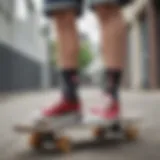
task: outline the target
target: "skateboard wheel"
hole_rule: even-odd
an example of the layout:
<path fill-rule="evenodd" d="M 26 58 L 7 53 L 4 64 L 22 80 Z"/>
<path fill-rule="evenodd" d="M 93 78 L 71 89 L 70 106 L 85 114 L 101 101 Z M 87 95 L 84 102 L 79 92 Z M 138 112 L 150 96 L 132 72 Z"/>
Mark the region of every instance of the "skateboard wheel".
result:
<path fill-rule="evenodd" d="M 37 150 L 41 148 L 41 143 L 42 145 L 41 138 L 41 134 L 39 133 L 32 133 L 34 134 L 30 135 L 29 139 L 29 143 L 31 147 Z"/>
<path fill-rule="evenodd" d="M 103 139 L 105 135 L 105 129 L 103 128 L 95 128 L 93 131 L 94 138 L 95 137 L 99 139 Z"/>
<path fill-rule="evenodd" d="M 128 126 L 125 130 L 124 133 L 125 131 L 125 136 L 127 139 L 128 140 L 133 141 L 131 140 L 136 140 L 138 136 L 139 132 L 138 134 L 138 129 L 137 128 L 132 126 Z"/>
<path fill-rule="evenodd" d="M 62 137 L 58 139 L 56 144 L 56 148 L 65 153 L 69 153 L 71 150 L 71 143 L 68 137 Z"/>

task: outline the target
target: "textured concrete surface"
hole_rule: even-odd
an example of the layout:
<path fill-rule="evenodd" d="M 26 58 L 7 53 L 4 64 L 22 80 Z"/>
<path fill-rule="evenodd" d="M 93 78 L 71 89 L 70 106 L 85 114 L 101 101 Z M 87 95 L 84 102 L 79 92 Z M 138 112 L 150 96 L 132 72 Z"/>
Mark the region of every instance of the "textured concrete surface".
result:
<path fill-rule="evenodd" d="M 0 160 L 45 160 L 45 159 L 49 160 L 53 159 L 58 160 L 99 160 L 137 160 L 151 160 L 149 159 L 160 160 L 160 124 L 159 126 L 160 118 L 160 92 L 154 91 L 155 92 L 130 91 L 126 91 L 122 92 L 121 96 L 122 100 L 122 106 L 124 115 L 133 116 L 133 115 L 140 116 L 142 119 L 141 131 L 140 136 L 138 140 L 134 142 L 114 141 L 110 141 L 106 143 L 101 144 L 89 143 L 80 147 L 76 149 L 69 155 L 59 154 L 50 152 L 48 153 L 37 153 L 31 150 L 27 144 L 27 137 L 25 136 L 19 135 L 13 132 L 12 128 L 15 123 L 20 122 L 26 120 L 32 111 L 36 109 L 39 109 L 47 104 L 52 102 L 58 99 L 59 95 L 58 91 L 48 91 L 44 92 L 20 93 L 9 95 L 0 95 L 0 156 Z M 84 110 L 91 106 L 98 104 L 101 100 L 99 91 L 97 89 L 93 89 L 81 89 L 81 95 L 84 102 L 85 109 Z"/>

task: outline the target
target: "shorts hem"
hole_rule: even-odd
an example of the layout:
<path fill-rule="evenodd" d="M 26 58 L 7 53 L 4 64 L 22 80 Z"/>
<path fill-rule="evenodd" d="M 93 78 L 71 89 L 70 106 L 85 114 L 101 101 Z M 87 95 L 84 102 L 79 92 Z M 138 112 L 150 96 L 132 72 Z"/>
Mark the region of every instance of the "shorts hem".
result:
<path fill-rule="evenodd" d="M 70 8 L 77 9 L 77 13 L 79 10 L 79 5 L 78 7 L 77 3 L 70 2 L 66 2 L 66 3 L 61 4 L 63 3 L 57 3 L 49 4 L 45 5 L 44 10 L 44 12 L 46 16 L 50 16 L 54 14 L 54 12 L 61 10 L 69 9 Z"/>

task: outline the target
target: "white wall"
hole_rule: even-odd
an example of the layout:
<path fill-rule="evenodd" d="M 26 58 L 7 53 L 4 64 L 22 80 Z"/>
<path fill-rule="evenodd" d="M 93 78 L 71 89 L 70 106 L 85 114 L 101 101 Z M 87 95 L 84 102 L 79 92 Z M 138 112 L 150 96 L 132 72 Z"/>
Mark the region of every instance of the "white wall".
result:
<path fill-rule="evenodd" d="M 13 1 L 7 0 L 3 1 L 5 0 L 0 0 L 0 42 L 7 43 L 7 44 L 11 44 L 12 42 L 13 28 L 12 26 L 13 14 L 12 14 L 14 6 L 13 8 Z"/>
<path fill-rule="evenodd" d="M 32 12 L 32 14 L 28 14 L 28 15 L 27 19 L 19 19 L 15 14 L 15 4 L 16 0 L 0 0 L 0 42 L 6 43 L 7 44 L 21 51 L 19 54 L 23 54 L 23 56 L 30 59 L 35 62 L 40 64 L 42 71 L 41 75 L 42 87 L 46 87 L 50 84 L 49 83 L 48 60 L 47 51 L 46 37 L 42 37 L 40 33 L 39 17 L 39 13 L 37 12 Z M 7 16 L 7 15 L 10 15 L 9 20 Z"/>
<path fill-rule="evenodd" d="M 30 58 L 33 60 L 38 61 L 42 63 L 45 63 L 47 60 L 47 55 L 46 40 L 41 37 L 39 31 L 40 33 L 40 29 L 39 27 L 35 22 L 34 20 L 30 19 L 29 19 L 26 21 L 21 21 L 17 19 L 14 24 L 14 39 L 13 44 L 14 46 L 22 51 L 22 54 L 25 54 L 23 55 L 28 57 L 26 58 Z"/>
<path fill-rule="evenodd" d="M 9 31 L 10 32 L 9 22 L 7 22 L 7 21 L 4 17 L 4 15 L 0 13 L 0 42 L 9 43 L 10 39 Z"/>
<path fill-rule="evenodd" d="M 130 43 L 129 62 L 130 60 L 129 69 L 131 74 L 130 75 L 130 82 L 131 86 L 130 87 L 134 89 L 139 89 L 142 87 L 143 83 L 143 79 L 142 75 L 145 73 L 142 73 L 142 46 L 140 28 L 140 23 L 137 18 L 138 18 L 139 15 L 145 8 L 147 6 L 148 0 L 134 0 L 133 3 L 124 8 L 123 13 L 125 19 L 131 26 L 129 33 Z"/>
<path fill-rule="evenodd" d="M 21 51 L 20 53 L 29 58 L 33 60 L 37 61 L 41 63 L 46 63 L 47 59 L 47 54 L 46 39 L 41 36 L 40 33 L 39 16 L 37 12 L 33 12 L 33 14 L 29 15 L 28 15 L 27 19 L 18 19 L 15 14 L 15 9 L 16 11 L 14 0 L 0 0 L 0 41 L 10 45 Z"/>
<path fill-rule="evenodd" d="M 140 26 L 139 21 L 135 21 L 133 24 L 133 25 L 129 33 L 130 35 L 130 51 L 129 55 L 130 67 L 129 66 L 131 75 L 130 80 L 132 81 L 130 82 L 131 86 L 131 88 L 136 89 L 141 88 L 143 84 L 142 79 L 142 74 L 143 76 L 142 69 L 142 51 L 141 53 L 142 47 L 140 30 Z"/>

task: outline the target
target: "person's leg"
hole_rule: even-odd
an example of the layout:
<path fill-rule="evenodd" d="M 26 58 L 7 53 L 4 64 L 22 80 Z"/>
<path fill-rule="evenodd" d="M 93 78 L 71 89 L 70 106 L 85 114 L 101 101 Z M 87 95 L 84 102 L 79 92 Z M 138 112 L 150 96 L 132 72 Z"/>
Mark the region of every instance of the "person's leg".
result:
<path fill-rule="evenodd" d="M 121 13 L 121 8 L 119 5 L 115 4 L 110 4 L 106 5 L 104 4 L 102 5 L 97 5 L 95 8 L 101 27 L 101 45 L 103 60 L 105 67 L 105 76 L 106 93 L 108 93 L 114 98 L 118 98 L 118 91 L 120 84 L 121 79 L 124 68 L 124 64 L 126 51 L 126 25 Z"/>
<path fill-rule="evenodd" d="M 104 0 L 100 1 L 95 0 L 91 1 L 93 2 L 92 6 L 95 11 L 99 21 L 101 29 L 101 47 L 104 65 L 105 65 L 105 73 L 104 77 L 105 89 L 105 99 L 104 99 L 106 107 L 102 107 L 102 112 L 100 107 L 96 109 L 93 109 L 94 114 L 99 116 L 100 119 L 106 118 L 109 119 L 117 119 L 119 116 L 119 100 L 118 93 L 122 76 L 123 71 L 124 69 L 124 65 L 126 50 L 126 24 L 123 18 L 121 11 L 121 5 L 119 0 L 115 1 L 116 0 Z M 105 108 L 109 108 L 108 107 L 110 108 L 106 110 Z"/>
<path fill-rule="evenodd" d="M 65 97 L 67 100 L 76 101 L 78 97 L 77 97 L 78 69 L 78 55 L 79 49 L 78 34 L 76 28 L 75 21 L 76 23 L 76 14 L 75 10 L 70 10 L 59 13 L 57 13 L 54 17 L 57 30 L 58 38 L 58 43 L 59 49 L 58 62 L 61 72 L 62 81 L 63 85 L 62 87 L 64 99 Z"/>
<path fill-rule="evenodd" d="M 76 22 L 77 14 L 79 13 L 80 5 L 80 1 L 78 0 L 46 0 L 45 3 L 45 12 L 47 16 L 53 20 L 54 18 L 58 37 L 58 40 L 57 38 L 59 50 L 58 53 L 58 57 L 57 61 L 60 68 L 60 73 L 62 81 L 62 96 L 63 98 L 61 102 L 48 108 L 43 110 L 43 114 L 47 116 L 53 116 L 57 115 L 60 116 L 64 114 L 65 113 L 76 112 L 78 111 L 80 107 L 79 100 L 77 93 L 78 81 L 78 61 L 79 44 L 78 35 L 76 27 Z"/>

